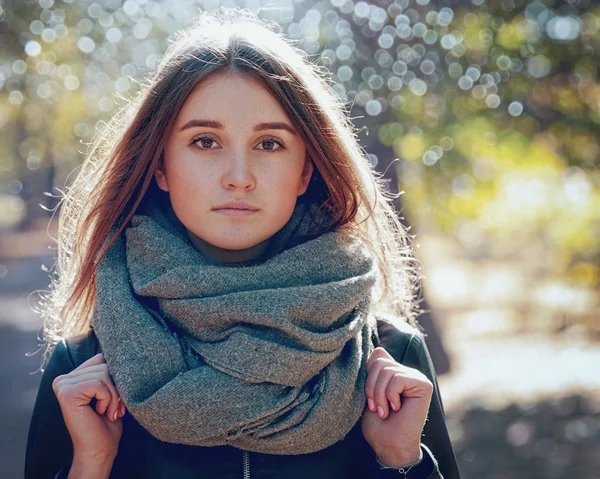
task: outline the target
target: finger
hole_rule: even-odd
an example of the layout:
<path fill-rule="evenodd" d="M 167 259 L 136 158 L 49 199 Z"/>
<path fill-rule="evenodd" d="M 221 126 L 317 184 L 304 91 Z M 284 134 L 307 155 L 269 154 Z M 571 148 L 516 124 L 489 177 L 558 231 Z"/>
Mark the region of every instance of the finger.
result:
<path fill-rule="evenodd" d="M 86 384 L 90 382 L 94 382 L 101 383 L 104 388 L 109 391 L 110 395 L 108 402 L 97 400 L 95 409 L 98 414 L 105 414 L 112 421 L 116 420 L 121 403 L 118 391 L 111 379 L 106 370 L 99 372 L 91 372 L 79 374 L 78 376 L 68 376 L 60 383 L 65 387 L 75 387 L 79 384 Z"/>
<path fill-rule="evenodd" d="M 417 374 L 412 370 L 398 372 L 392 377 L 388 384 L 386 395 L 392 405 L 395 401 L 399 401 L 398 411 L 402 406 L 407 407 L 408 400 L 412 400 L 411 404 L 420 406 L 413 406 L 411 414 L 415 411 L 414 407 L 421 409 L 426 413 L 429 407 L 433 390 L 433 385 L 425 376 L 417 372 Z M 423 397 L 427 401 L 422 401 Z"/>
<path fill-rule="evenodd" d="M 105 363 L 93 365 L 89 366 L 85 368 L 80 368 L 86 363 L 82 363 L 78 368 L 65 375 L 60 375 L 55 378 L 52 385 L 55 393 L 57 392 L 56 387 L 65 380 L 69 381 L 73 378 L 85 375 L 91 372 L 100 373 L 98 374 L 104 373 L 108 374 L 108 369 Z"/>
<path fill-rule="evenodd" d="M 387 418 L 389 411 L 389 405 L 386 390 L 391 379 L 397 372 L 395 367 L 393 366 L 386 365 L 379 373 L 374 390 L 374 397 L 379 417 L 383 419 Z"/>
<path fill-rule="evenodd" d="M 92 365 L 82 369 L 76 369 L 72 371 L 66 376 L 72 378 L 91 373 L 105 374 L 104 373 L 108 374 L 108 367 L 105 362 L 100 364 Z"/>
<path fill-rule="evenodd" d="M 411 378 L 414 382 L 409 384 L 410 387 L 406 389 L 405 396 L 407 398 L 418 398 L 425 397 L 430 400 L 433 393 L 433 385 L 431 381 L 423 374 L 419 372 L 418 374 Z"/>
<path fill-rule="evenodd" d="M 400 411 L 402 404 L 402 392 L 404 391 L 406 383 L 405 378 L 402 374 L 397 372 L 390 380 L 386 389 L 386 397 L 390 403 L 391 407 L 394 411 Z"/>
<path fill-rule="evenodd" d="M 73 370 L 74 371 L 78 371 L 78 370 L 87 368 L 87 367 L 99 364 L 105 363 L 104 357 L 103 353 L 98 353 L 98 354 L 92 357 L 83 363 Z"/>
<path fill-rule="evenodd" d="M 112 395 L 109 389 L 103 381 L 97 378 L 93 378 L 76 384 L 71 384 L 67 382 L 61 384 L 57 396 L 61 408 L 68 408 L 73 405 L 78 406 L 89 405 L 92 399 L 96 398 L 96 412 L 102 416 L 112 401 Z"/>
<path fill-rule="evenodd" d="M 376 411 L 375 396 L 375 386 L 378 380 L 378 377 L 381 369 L 391 364 L 384 359 L 380 359 L 373 363 L 370 369 L 367 374 L 367 377 L 365 387 L 365 391 L 367 398 L 368 403 L 370 411 Z"/>
<path fill-rule="evenodd" d="M 377 360 L 382 359 L 393 360 L 393 358 L 385 349 L 381 347 L 376 347 L 371 353 L 367 361 L 367 371 L 369 371 L 372 366 Z"/>
<path fill-rule="evenodd" d="M 120 403 L 120 399 L 119 394 L 106 369 L 99 372 L 91 372 L 86 373 L 84 372 L 78 375 L 69 378 L 67 384 L 72 385 L 76 385 L 87 381 L 91 381 L 97 379 L 101 380 L 105 386 L 111 393 L 111 399 L 107 408 L 102 409 L 101 413 L 96 406 L 96 411 L 103 415 L 106 411 L 107 416 L 111 421 L 115 421 L 115 414 L 118 414 Z"/>
<path fill-rule="evenodd" d="M 83 380 L 94 378 L 100 378 L 110 383 L 114 388 L 114 384 L 111 377 L 108 372 L 107 368 L 103 366 L 96 366 L 98 367 L 91 368 L 84 370 L 79 371 L 78 374 L 69 374 L 65 376 L 61 379 L 61 382 L 67 382 L 70 384 L 75 384 Z"/>

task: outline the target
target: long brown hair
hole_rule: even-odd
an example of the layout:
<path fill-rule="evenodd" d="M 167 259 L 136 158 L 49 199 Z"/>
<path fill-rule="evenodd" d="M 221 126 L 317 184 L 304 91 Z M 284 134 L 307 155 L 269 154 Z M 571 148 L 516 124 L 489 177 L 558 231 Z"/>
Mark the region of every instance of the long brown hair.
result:
<path fill-rule="evenodd" d="M 401 318 L 417 327 L 416 318 L 419 312 L 416 294 L 420 277 L 417 260 L 413 257 L 409 234 L 397 218 L 380 176 L 373 170 L 367 155 L 359 145 L 354 127 L 344 105 L 331 87 L 327 70 L 307 60 L 306 55 L 277 30 L 278 26 L 259 19 L 244 9 L 222 9 L 215 12 L 202 14 L 194 25 L 179 32 L 151 78 L 145 80 L 136 96 L 111 119 L 93 142 L 80 172 L 61 200 L 56 271 L 50 291 L 40 304 L 44 323 L 44 338 L 48 345 L 44 358 L 61 339 L 88 329 L 94 305 L 96 268 L 112 241 L 105 242 L 112 227 L 118 226 L 117 235 L 124 229 L 146 195 L 156 190 L 153 180 L 154 172 L 161 163 L 163 148 L 178 112 L 193 89 L 213 72 L 227 71 L 257 79 L 275 98 L 289 117 L 306 144 L 306 151 L 316 168 L 307 193 L 322 199 L 322 205 L 335 220 L 335 226 L 355 229 L 376 256 L 381 278 L 375 288 L 374 311 L 385 318 Z"/>

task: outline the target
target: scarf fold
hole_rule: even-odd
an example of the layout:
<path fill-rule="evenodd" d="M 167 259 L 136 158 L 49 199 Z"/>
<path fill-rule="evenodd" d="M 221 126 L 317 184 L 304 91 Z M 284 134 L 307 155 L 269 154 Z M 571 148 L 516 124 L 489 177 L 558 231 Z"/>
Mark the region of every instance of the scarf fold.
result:
<path fill-rule="evenodd" d="M 228 445 L 246 450 L 272 454 L 304 454 L 321 450 L 343 439 L 359 419 L 365 403 L 366 362 L 377 338 L 376 320 L 370 312 L 371 292 L 377 277 L 375 262 L 363 243 L 343 229 L 312 236 L 307 233 L 316 226 L 315 206 L 298 202 L 290 221 L 271 239 L 269 258 L 245 264 L 212 265 L 193 247 L 171 207 L 150 201 L 131 221 L 102 259 L 96 273 L 97 291 L 92 323 L 111 375 L 128 410 L 147 431 L 162 441 L 200 446 Z M 148 300 L 154 300 L 155 308 L 147 307 Z"/>

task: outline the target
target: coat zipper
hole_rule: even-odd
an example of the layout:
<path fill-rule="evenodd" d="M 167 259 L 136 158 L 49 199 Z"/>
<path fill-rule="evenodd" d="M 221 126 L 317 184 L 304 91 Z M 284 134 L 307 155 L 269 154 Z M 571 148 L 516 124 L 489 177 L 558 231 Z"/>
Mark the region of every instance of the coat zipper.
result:
<path fill-rule="evenodd" d="M 249 455 L 248 451 L 243 450 L 243 479 L 250 479 L 250 462 Z"/>

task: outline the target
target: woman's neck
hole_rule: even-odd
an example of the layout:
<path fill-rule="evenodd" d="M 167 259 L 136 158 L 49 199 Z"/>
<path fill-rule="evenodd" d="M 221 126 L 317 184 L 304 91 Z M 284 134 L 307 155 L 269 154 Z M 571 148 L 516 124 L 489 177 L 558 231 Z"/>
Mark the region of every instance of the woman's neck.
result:
<path fill-rule="evenodd" d="M 186 229 L 187 236 L 196 250 L 200 252 L 207 261 L 211 264 L 231 264 L 251 262 L 261 257 L 267 249 L 269 244 L 269 239 L 249 248 L 238 250 L 230 250 L 217 247 L 205 241 Z"/>

